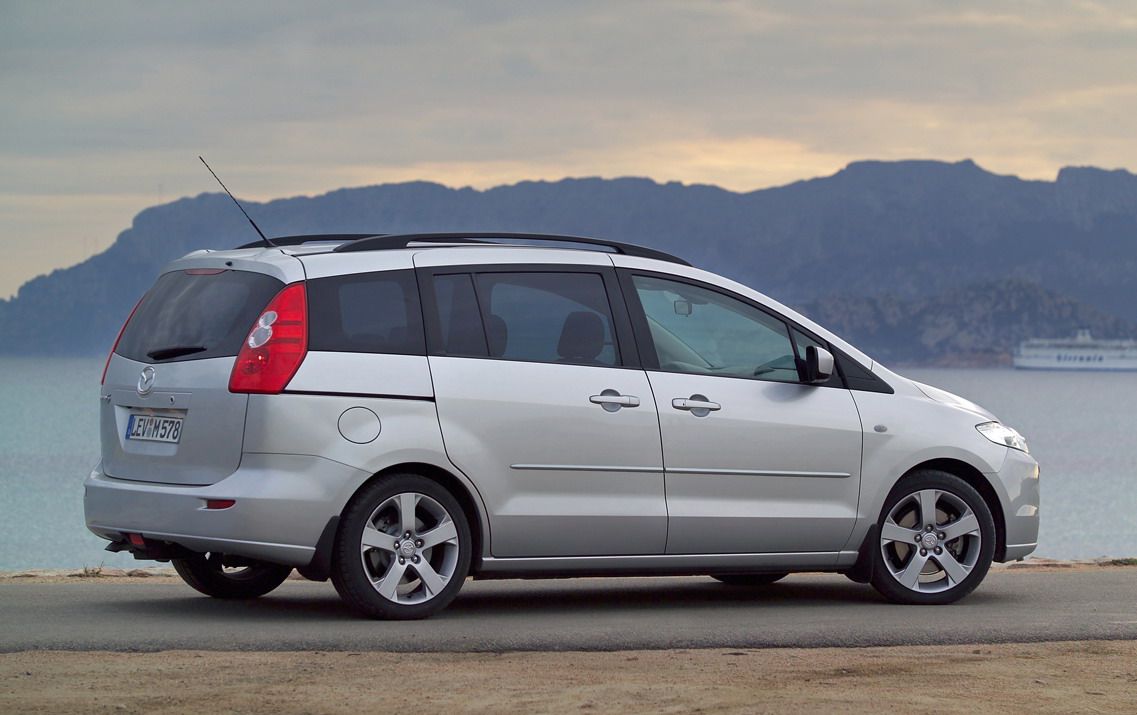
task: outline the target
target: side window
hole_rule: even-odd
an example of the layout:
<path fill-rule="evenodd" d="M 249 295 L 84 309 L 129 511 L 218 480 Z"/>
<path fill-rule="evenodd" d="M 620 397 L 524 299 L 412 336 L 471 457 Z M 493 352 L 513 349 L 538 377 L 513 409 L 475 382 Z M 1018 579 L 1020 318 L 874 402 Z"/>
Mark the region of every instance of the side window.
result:
<path fill-rule="evenodd" d="M 361 352 L 425 355 L 425 342 L 416 281 L 412 270 L 399 270 L 331 277 L 311 280 L 307 285 L 310 319 L 309 348 L 318 351 Z"/>
<path fill-rule="evenodd" d="M 485 330 L 490 356 L 514 360 L 553 363 L 614 366 L 619 365 L 619 354 L 614 338 L 612 315 L 602 275 L 594 273 L 531 272 L 527 273 L 486 273 L 477 275 L 478 296 L 485 321 Z"/>
<path fill-rule="evenodd" d="M 468 274 L 450 274 L 448 275 L 435 275 L 433 281 L 436 304 L 438 308 L 440 325 L 441 351 L 443 355 L 474 357 L 484 357 L 488 356 L 486 337 L 478 307 L 472 276 Z"/>
<path fill-rule="evenodd" d="M 793 348 L 785 323 L 743 302 L 710 290 L 680 282 L 645 276 L 633 276 L 633 284 L 645 312 L 660 369 L 664 371 L 739 377 L 786 382 L 799 382 Z"/>
<path fill-rule="evenodd" d="M 794 341 L 798 350 L 798 358 L 804 360 L 806 356 L 805 352 L 807 347 L 812 346 L 816 348 L 829 350 L 824 344 L 810 337 L 796 328 L 793 328 Z"/>

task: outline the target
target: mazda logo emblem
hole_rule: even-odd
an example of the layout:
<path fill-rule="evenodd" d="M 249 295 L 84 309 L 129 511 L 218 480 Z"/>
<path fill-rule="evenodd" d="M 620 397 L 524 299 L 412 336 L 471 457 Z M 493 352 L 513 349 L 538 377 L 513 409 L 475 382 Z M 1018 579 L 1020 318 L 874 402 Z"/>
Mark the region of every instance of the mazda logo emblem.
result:
<path fill-rule="evenodd" d="M 154 386 L 156 371 L 153 366 L 146 366 L 141 372 L 137 385 L 137 391 L 140 396 L 146 396 L 151 392 Z"/>

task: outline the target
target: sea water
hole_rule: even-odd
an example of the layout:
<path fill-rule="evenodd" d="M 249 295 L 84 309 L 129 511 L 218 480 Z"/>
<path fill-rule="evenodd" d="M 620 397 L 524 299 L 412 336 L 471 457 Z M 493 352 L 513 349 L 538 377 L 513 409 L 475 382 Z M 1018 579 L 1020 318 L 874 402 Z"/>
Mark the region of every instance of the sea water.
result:
<path fill-rule="evenodd" d="M 1069 373 L 1016 371 L 1008 369 L 907 369 L 899 372 L 975 401 L 1024 434 L 1041 465 L 1042 523 L 1038 556 L 1058 558 L 1137 557 L 1137 373 Z M 44 358 L 0 358 L 0 570 L 134 565 L 130 555 L 106 553 L 104 542 L 85 529 L 82 509 L 83 481 L 98 461 L 98 398 L 102 359 Z"/>

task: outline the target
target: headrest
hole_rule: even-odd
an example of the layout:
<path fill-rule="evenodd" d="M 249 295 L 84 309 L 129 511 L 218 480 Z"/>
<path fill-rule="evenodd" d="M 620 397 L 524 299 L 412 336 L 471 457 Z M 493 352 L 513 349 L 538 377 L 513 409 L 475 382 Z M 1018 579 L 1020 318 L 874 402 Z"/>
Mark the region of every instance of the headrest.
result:
<path fill-rule="evenodd" d="M 604 348 L 604 323 L 596 313 L 583 311 L 569 313 L 565 320 L 558 345 L 558 354 L 563 361 L 593 363 Z"/>

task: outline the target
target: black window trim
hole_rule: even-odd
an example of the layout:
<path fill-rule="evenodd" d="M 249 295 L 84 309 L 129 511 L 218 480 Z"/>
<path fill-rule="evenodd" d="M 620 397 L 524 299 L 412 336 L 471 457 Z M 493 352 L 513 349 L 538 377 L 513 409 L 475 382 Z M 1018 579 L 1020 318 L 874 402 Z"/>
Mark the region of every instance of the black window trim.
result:
<path fill-rule="evenodd" d="M 442 266 L 416 267 L 426 339 L 427 355 L 434 357 L 458 357 L 473 359 L 553 365 L 568 365 L 606 369 L 643 369 L 629 311 L 614 267 L 610 265 L 542 263 L 503 263 L 499 264 L 461 264 Z M 450 355 L 443 350 L 440 314 L 435 298 L 434 276 L 462 274 L 471 276 L 478 305 L 478 314 L 482 324 L 483 335 L 486 328 L 483 300 L 476 276 L 482 274 L 497 274 L 501 273 L 589 273 L 599 275 L 602 279 L 611 314 L 618 365 L 600 365 L 577 363 L 556 363 L 483 355 Z M 489 341 L 485 335 L 487 346 Z"/>
<path fill-rule="evenodd" d="M 481 305 L 481 300 L 473 272 L 459 267 L 448 269 L 416 269 L 420 290 L 420 302 L 422 306 L 428 356 L 445 357 L 458 357 L 480 359 L 497 359 L 489 356 L 489 338 Z M 437 302 L 434 282 L 435 276 L 469 276 L 475 304 L 475 311 L 480 322 L 482 343 L 486 348 L 486 355 L 451 354 L 443 349 L 443 343 L 440 313 Z"/>
<path fill-rule="evenodd" d="M 841 366 L 842 359 L 853 360 L 849 356 L 809 329 L 764 305 L 759 302 L 719 286 L 696 279 L 669 273 L 639 269 L 617 268 L 616 271 L 629 313 L 634 335 L 644 369 L 649 371 L 666 372 L 660 368 L 646 316 L 633 282 L 634 277 L 641 276 L 677 282 L 708 290 L 728 298 L 737 300 L 762 312 L 786 326 L 799 370 L 799 384 L 806 384 L 800 380 L 801 361 L 796 340 L 793 333 L 795 329 L 824 346 L 833 355 L 839 384 L 829 382 L 811 386 L 893 393 L 892 388 L 879 378 L 880 389 L 851 387 Z M 741 379 L 765 382 L 783 382 L 764 379 L 760 377 L 742 377 L 735 375 L 724 375 L 706 374 L 707 377 Z"/>

